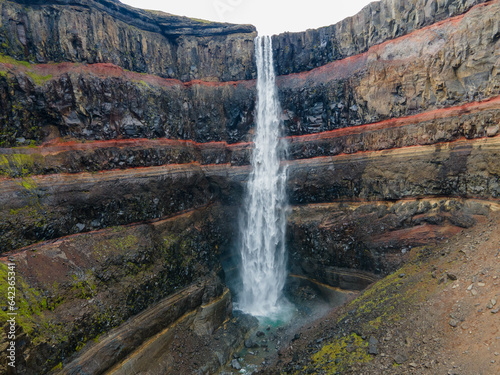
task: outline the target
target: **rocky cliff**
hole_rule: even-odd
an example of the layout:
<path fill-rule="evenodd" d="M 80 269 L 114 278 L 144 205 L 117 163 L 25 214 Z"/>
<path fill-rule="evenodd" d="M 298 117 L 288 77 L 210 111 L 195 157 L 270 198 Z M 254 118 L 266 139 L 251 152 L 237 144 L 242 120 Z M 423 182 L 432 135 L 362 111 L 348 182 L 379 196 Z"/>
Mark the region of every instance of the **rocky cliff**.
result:
<path fill-rule="evenodd" d="M 222 300 L 212 315 L 210 334 L 230 315 L 220 258 L 230 256 L 236 234 L 238 207 L 248 173 L 254 123 L 255 73 L 253 58 L 254 27 L 212 23 L 130 8 L 112 0 L 0 1 L 0 228 L 3 274 L 7 262 L 16 262 L 20 315 L 18 331 L 18 373 L 72 372 L 79 366 L 92 366 L 88 360 L 98 348 L 123 347 L 123 357 L 106 356 L 101 372 L 131 363 L 148 363 L 135 350 L 137 346 L 187 315 L 204 316 L 203 307 Z M 481 220 L 500 196 L 500 51 L 500 1 L 416 0 L 409 2 L 384 1 L 370 4 L 358 15 L 327 28 L 273 37 L 278 73 L 277 80 L 289 147 L 289 195 L 292 206 L 288 235 L 291 272 L 331 285 L 357 289 L 404 263 L 413 250 L 446 239 Z M 138 340 L 113 341 L 125 321 L 150 311 L 152 315 L 168 313 L 170 318 L 144 327 Z M 177 311 L 167 302 L 190 295 Z M 212 368 L 228 354 L 222 349 Z M 164 309 L 148 310 L 157 303 Z"/>
<path fill-rule="evenodd" d="M 140 10 L 123 4 L 116 0 L 80 0 L 70 1 L 60 0 L 49 1 L 22 0 L 2 2 L 0 6 L 0 52 L 20 60 L 36 63 L 61 62 L 86 63 L 110 63 L 135 72 L 156 74 L 161 77 L 177 78 L 183 80 L 201 79 L 226 81 L 252 78 L 255 74 L 254 64 L 252 60 L 253 40 L 255 30 L 254 26 L 224 24 L 176 16 L 155 11 Z"/>
<path fill-rule="evenodd" d="M 464 13 L 475 5 L 488 2 L 484 0 L 458 0 L 430 1 L 412 0 L 408 1 L 396 0 L 394 1 L 379 1 L 370 3 L 357 14 L 341 21 L 337 24 L 317 29 L 311 29 L 304 32 L 279 34 L 273 37 L 274 52 L 277 62 L 278 74 L 282 75 L 310 70 L 334 61 L 361 54 L 378 44 L 409 34 L 414 31 Z"/>

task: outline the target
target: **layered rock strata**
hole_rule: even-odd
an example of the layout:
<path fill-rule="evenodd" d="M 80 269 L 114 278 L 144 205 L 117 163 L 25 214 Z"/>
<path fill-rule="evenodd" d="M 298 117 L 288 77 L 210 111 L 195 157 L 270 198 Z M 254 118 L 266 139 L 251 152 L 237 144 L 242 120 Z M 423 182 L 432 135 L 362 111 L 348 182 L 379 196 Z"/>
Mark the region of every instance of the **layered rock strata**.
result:
<path fill-rule="evenodd" d="M 112 63 L 132 71 L 155 74 L 163 77 L 178 78 L 182 80 L 200 79 L 225 81 L 252 78 L 255 70 L 252 56 L 255 28 L 250 25 L 232 25 L 180 17 L 156 11 L 140 10 L 123 4 L 116 0 L 76 0 L 72 1 L 56 0 L 47 1 L 27 0 L 5 1 L 0 4 L 0 52 L 18 59 L 39 63 L 58 62 L 99 63 Z"/>
<path fill-rule="evenodd" d="M 285 123 L 291 134 L 304 134 L 369 123 L 416 114 L 440 108 L 450 107 L 499 96 L 499 51 L 498 46 L 500 5 L 497 0 L 476 6 L 464 15 L 445 20 L 402 37 L 371 47 L 367 52 L 328 64 L 308 72 L 293 74 L 278 78 L 281 91 L 281 100 L 285 114 Z"/>
<path fill-rule="evenodd" d="M 360 271 L 355 272 L 351 270 L 366 270 L 378 275 L 389 273 L 402 265 L 413 250 L 447 239 L 466 228 L 474 226 L 479 218 L 487 216 L 490 210 L 491 203 L 483 200 L 466 200 L 443 198 L 425 198 L 416 200 L 380 201 L 349 203 L 332 203 L 312 204 L 294 207 L 289 221 L 288 236 L 287 240 L 293 273 L 304 275 L 314 275 L 315 279 L 328 285 L 349 289 L 361 289 L 374 281 L 373 277 Z"/>
<path fill-rule="evenodd" d="M 187 313 L 197 313 L 197 332 L 206 334 L 212 332 L 224 321 L 230 317 L 230 298 L 218 276 L 221 272 L 218 250 L 233 234 L 231 227 L 219 227 L 226 223 L 220 216 L 224 212 L 215 207 L 193 211 L 151 223 L 116 227 L 62 238 L 22 249 L 2 259 L 2 275 L 7 273 L 6 261 L 16 264 L 18 296 L 18 356 L 16 360 L 18 373 L 45 373 L 80 349 L 93 337 L 98 341 L 90 351 L 90 362 L 80 358 L 77 366 L 84 367 L 91 373 L 100 373 L 133 351 L 146 340 L 169 327 Z M 97 339 L 101 334 L 124 323 L 132 316 L 156 304 L 154 308 L 129 322 L 126 331 Z M 225 309 L 202 308 L 223 295 Z M 97 349 L 101 360 L 95 361 Z"/>
<path fill-rule="evenodd" d="M 73 64 L 53 65 L 28 65 L 15 60 L 4 59 L 0 83 L 0 95 L 3 99 L 0 116 L 5 123 L 0 140 L 3 146 L 21 145 L 32 142 L 36 144 L 57 137 L 69 137 L 74 139 L 97 140 L 123 138 L 150 138 L 163 137 L 201 142 L 222 141 L 233 143 L 250 140 L 255 98 L 255 81 L 245 81 L 214 83 L 203 81 L 182 82 L 158 77 L 127 72 L 116 66 L 104 65 L 77 66 Z M 499 25 L 500 4 L 495 0 L 474 7 L 467 13 L 424 28 L 402 37 L 371 47 L 367 52 L 334 62 L 310 71 L 278 77 L 278 82 L 286 127 L 288 135 L 300 135 L 377 122 L 486 100 L 500 95 L 497 45 Z"/>
<path fill-rule="evenodd" d="M 237 235 L 238 207 L 249 171 L 255 95 L 252 28 L 210 23 L 132 9 L 110 0 L 52 1 L 0 2 L 0 98 L 0 226 L 2 265 L 12 260 L 17 264 L 20 314 L 18 373 L 44 373 L 50 370 L 68 373 L 83 365 L 91 372 L 126 371 L 132 366 L 144 367 L 158 352 L 172 348 L 172 325 L 185 328 L 194 336 L 214 332 L 228 318 L 229 294 L 224 294 L 220 256 L 230 256 Z M 413 249 L 444 240 L 483 217 L 500 195 L 500 152 L 499 1 L 439 1 L 375 2 L 355 17 L 328 28 L 274 38 L 279 73 L 278 81 L 290 151 L 288 192 L 292 206 L 287 239 L 291 272 L 329 285 L 358 289 L 399 266 Z M 134 340 L 118 343 L 113 337 L 134 322 L 149 323 Z M 103 358 L 100 370 L 88 358 L 117 345 L 125 351 L 115 362 Z M 168 320 L 157 325 L 140 320 L 156 308 L 167 310 Z M 223 348 L 205 371 L 213 371 L 230 352 Z M 187 302 L 170 311 L 169 301 L 184 293 Z M 226 346 L 236 345 L 245 334 L 236 328 Z M 161 371 L 176 365 L 169 357 Z M 210 324 L 201 328 L 194 316 Z"/>
<path fill-rule="evenodd" d="M 464 13 L 475 5 L 487 2 L 487 0 L 459 0 L 431 1 L 410 0 L 410 1 L 397 0 L 372 2 L 355 15 L 347 18 L 334 25 L 315 29 L 310 29 L 304 32 L 279 34 L 273 37 L 274 52 L 278 67 L 278 74 L 282 75 L 310 70 L 328 63 L 365 52 L 371 47 L 407 34 L 438 22 Z"/>
<path fill-rule="evenodd" d="M 229 205 L 238 202 L 249 170 L 249 165 L 235 166 L 230 163 L 206 164 L 190 162 L 143 168 L 103 171 L 99 173 L 53 174 L 42 176 L 29 176 L 1 180 L 2 190 L 1 198 L 3 215 L 0 226 L 3 236 L 2 249 L 9 250 L 42 240 L 99 228 L 159 218 L 184 210 L 203 206 L 217 200 Z M 366 147 L 364 142 L 359 142 L 359 133 L 337 138 L 329 134 L 320 140 L 325 143 L 313 143 L 311 139 L 301 144 L 294 139 L 292 150 L 303 149 L 301 153 L 312 157 L 289 162 L 289 196 L 292 204 L 303 204 L 354 199 L 374 200 L 387 199 L 393 200 L 429 196 L 449 196 L 469 198 L 497 199 L 500 194 L 498 168 L 499 138 L 495 136 L 469 140 L 465 138 L 446 143 L 439 142 L 428 146 L 429 137 L 424 139 L 423 145 L 382 150 L 388 129 L 383 128 L 377 133 L 363 132 L 361 136 L 378 141 L 367 147 L 379 150 L 329 156 L 330 151 L 343 142 L 352 145 L 351 152 L 357 143 Z M 222 150 L 222 160 L 228 149 L 214 147 L 215 157 Z M 5 159 L 10 158 L 9 166 L 16 161 L 13 155 L 4 154 Z M 21 163 L 12 173 L 22 173 L 24 167 Z M 416 135 L 423 129 L 414 129 L 414 123 L 408 126 Z M 417 138 L 405 137 L 411 145 Z"/>

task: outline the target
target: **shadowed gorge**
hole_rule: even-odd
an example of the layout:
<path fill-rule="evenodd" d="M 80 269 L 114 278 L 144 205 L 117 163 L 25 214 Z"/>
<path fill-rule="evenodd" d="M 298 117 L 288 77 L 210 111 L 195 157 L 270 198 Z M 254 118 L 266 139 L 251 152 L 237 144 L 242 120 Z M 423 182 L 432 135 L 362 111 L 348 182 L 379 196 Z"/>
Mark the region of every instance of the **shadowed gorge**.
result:
<path fill-rule="evenodd" d="M 282 164 L 288 173 L 283 189 L 290 205 L 284 238 L 288 275 L 283 292 L 307 306 L 321 299 L 332 300 L 345 292 L 332 314 L 301 327 L 264 330 L 253 317 L 233 311 L 233 293 L 227 288 L 236 273 L 240 215 L 251 174 L 257 124 L 257 70 L 253 26 L 208 22 L 132 8 L 114 0 L 0 1 L 0 271 L 6 296 L 10 264 L 16 264 L 16 368 L 11 370 L 2 356 L 0 374 L 127 374 L 138 370 L 161 374 L 215 373 L 235 370 L 234 352 L 260 351 L 259 373 L 417 373 L 429 374 L 453 372 L 452 359 L 459 374 L 494 374 L 499 367 L 497 331 L 479 328 L 495 326 L 498 292 L 498 206 L 500 195 L 500 1 L 463 0 L 375 1 L 353 17 L 324 28 L 272 36 L 272 49 L 283 134 L 288 150 Z M 9 347 L 8 303 L 2 300 L 0 349 Z M 433 362 L 433 353 L 450 353 L 445 361 Z M 442 324 L 426 332 L 420 324 Z M 415 330 L 406 322 L 414 318 Z"/>

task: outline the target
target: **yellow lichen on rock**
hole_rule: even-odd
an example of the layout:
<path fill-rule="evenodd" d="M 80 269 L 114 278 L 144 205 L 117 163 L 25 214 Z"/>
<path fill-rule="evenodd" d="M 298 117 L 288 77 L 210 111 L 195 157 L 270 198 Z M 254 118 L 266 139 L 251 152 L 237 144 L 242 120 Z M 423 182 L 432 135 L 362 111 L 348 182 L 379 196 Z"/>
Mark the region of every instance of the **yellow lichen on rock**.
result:
<path fill-rule="evenodd" d="M 307 371 L 320 371 L 317 373 L 326 374 L 334 374 L 341 373 L 353 364 L 369 362 L 371 358 L 367 353 L 368 343 L 355 333 L 354 333 L 350 335 L 339 339 L 330 344 L 323 346 L 323 348 L 312 357 L 312 362 Z"/>

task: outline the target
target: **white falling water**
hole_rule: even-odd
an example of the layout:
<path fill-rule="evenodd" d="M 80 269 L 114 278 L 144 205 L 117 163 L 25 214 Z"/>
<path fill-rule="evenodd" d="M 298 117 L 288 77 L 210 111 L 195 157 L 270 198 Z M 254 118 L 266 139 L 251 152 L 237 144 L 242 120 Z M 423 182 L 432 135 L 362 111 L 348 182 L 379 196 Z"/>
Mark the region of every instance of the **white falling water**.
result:
<path fill-rule="evenodd" d="M 240 248 L 242 264 L 241 272 L 242 280 L 242 290 L 239 296 L 239 309 L 256 316 L 270 316 L 279 311 L 278 302 L 281 296 L 286 277 L 285 233 L 286 217 L 286 166 L 279 163 L 286 153 L 286 143 L 280 140 L 280 107 L 277 95 L 273 62 L 271 37 L 267 36 L 255 38 L 255 50 L 258 76 L 257 81 L 257 98 L 256 129 L 252 162 L 252 171 L 249 177 L 245 202 L 245 209 L 241 224 L 241 239 Z"/>

